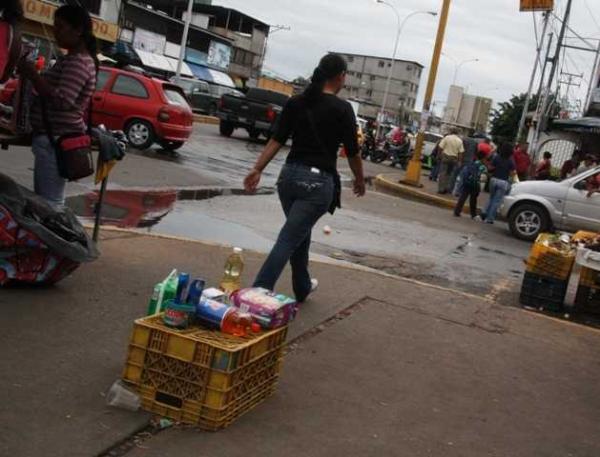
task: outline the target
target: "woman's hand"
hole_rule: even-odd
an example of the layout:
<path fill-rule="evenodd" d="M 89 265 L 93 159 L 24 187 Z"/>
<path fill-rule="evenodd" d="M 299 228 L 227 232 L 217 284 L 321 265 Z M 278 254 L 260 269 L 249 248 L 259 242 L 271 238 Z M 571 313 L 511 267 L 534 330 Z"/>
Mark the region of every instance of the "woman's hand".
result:
<path fill-rule="evenodd" d="M 358 180 L 355 179 L 353 185 L 353 189 L 354 193 L 357 197 L 361 197 L 365 195 L 366 191 L 365 183 L 364 179 Z"/>
<path fill-rule="evenodd" d="M 254 167 L 246 177 L 244 181 L 244 186 L 247 193 L 255 194 L 261 178 L 262 172 Z"/>
<path fill-rule="evenodd" d="M 30 61 L 25 58 L 23 58 L 18 62 L 17 67 L 20 75 L 27 79 L 34 79 L 39 74 L 34 64 Z"/>

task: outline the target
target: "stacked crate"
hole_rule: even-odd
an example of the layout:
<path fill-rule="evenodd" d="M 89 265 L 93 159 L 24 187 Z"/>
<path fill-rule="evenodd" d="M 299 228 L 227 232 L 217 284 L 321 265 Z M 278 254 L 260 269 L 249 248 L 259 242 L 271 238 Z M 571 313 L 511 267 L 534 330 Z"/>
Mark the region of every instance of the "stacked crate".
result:
<path fill-rule="evenodd" d="M 527 266 L 521 289 L 520 300 L 521 304 L 525 306 L 557 312 L 562 311 L 569 278 L 574 264 L 576 250 L 565 244 L 560 249 L 551 245 L 556 235 L 546 234 L 541 234 L 533 245 L 527 262 Z"/>
<path fill-rule="evenodd" d="M 141 396 L 143 409 L 148 411 L 183 423 L 195 425 L 206 430 L 217 430 L 225 427 L 274 393 L 280 372 L 287 331 L 286 327 L 241 338 L 197 327 L 179 331 L 165 326 L 161 314 L 135 321 L 123 376 L 124 381 L 130 384 Z"/>
<path fill-rule="evenodd" d="M 576 312 L 600 317 L 600 271 L 595 270 L 585 267 L 581 268 L 580 278 L 574 305 L 574 311 Z"/>

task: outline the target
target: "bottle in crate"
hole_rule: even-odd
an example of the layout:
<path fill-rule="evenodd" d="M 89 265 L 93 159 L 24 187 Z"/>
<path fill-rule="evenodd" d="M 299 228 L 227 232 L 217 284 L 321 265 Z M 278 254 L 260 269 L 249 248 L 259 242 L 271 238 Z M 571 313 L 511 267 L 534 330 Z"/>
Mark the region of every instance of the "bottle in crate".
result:
<path fill-rule="evenodd" d="M 252 317 L 249 313 L 243 312 L 236 308 L 214 300 L 204 299 L 196 306 L 196 320 L 207 328 L 216 329 L 228 334 L 241 337 L 260 331 L 260 326 L 254 322 Z"/>
<path fill-rule="evenodd" d="M 244 268 L 244 264 L 242 255 L 243 249 L 236 247 L 233 252 L 229 257 L 225 265 L 225 269 L 223 278 L 220 284 L 220 289 L 224 291 L 227 296 L 241 288 L 241 276 Z"/>

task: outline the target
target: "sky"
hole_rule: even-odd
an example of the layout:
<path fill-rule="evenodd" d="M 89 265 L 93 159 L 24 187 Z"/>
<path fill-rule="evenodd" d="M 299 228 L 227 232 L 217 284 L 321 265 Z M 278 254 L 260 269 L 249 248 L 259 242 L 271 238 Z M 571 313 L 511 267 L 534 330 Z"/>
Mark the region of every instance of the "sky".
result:
<path fill-rule="evenodd" d="M 235 8 L 271 25 L 283 25 L 291 29 L 274 32 L 269 38 L 265 68 L 287 79 L 310 75 L 321 56 L 330 51 L 338 51 L 391 57 L 398 23 L 392 7 L 369 0 L 213 0 L 214 4 Z M 457 83 L 473 94 L 487 96 L 498 102 L 509 99 L 512 94 L 526 92 L 535 61 L 536 41 L 534 19 L 538 24 L 538 37 L 541 33 L 541 16 L 519 11 L 519 0 L 453 0 L 444 45 L 444 51 L 437 79 L 434 100 L 437 113 L 441 113 L 454 77 L 457 62 L 477 58 L 480 62 L 466 63 L 460 67 Z M 438 18 L 427 15 L 417 15 L 408 20 L 401 36 L 397 58 L 417 61 L 426 67 L 421 83 L 418 104 L 419 111 L 422 105 L 438 22 Z M 574 0 L 570 25 L 574 31 L 586 38 L 600 38 L 600 0 Z M 584 78 L 573 78 L 572 82 L 582 85 L 578 88 L 571 85 L 569 96 L 572 102 L 585 97 L 594 61 L 594 53 L 569 50 L 561 70 L 566 73 L 584 73 Z M 440 11 L 443 0 L 385 0 L 393 5 L 402 17 L 412 12 L 425 10 Z M 568 0 L 555 0 L 555 13 L 561 18 Z M 554 19 L 550 28 L 557 33 L 561 23 Z M 568 40 L 573 45 L 586 45 L 578 40 Z M 599 41 L 590 41 L 594 47 Z"/>

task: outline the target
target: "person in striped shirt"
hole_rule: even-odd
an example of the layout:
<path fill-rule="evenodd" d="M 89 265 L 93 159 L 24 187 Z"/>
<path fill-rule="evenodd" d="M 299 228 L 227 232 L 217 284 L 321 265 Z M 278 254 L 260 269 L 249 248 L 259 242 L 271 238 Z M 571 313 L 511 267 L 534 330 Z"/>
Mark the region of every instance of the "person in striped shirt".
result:
<path fill-rule="evenodd" d="M 38 73 L 33 63 L 25 59 L 21 60 L 19 68 L 21 75 L 31 80 L 37 93 L 31 111 L 31 123 L 33 132 L 32 149 L 35 158 L 34 173 L 34 191 L 58 208 L 64 206 L 66 181 L 59 174 L 55 150 L 48 136 L 45 125 L 43 111 L 45 109 L 52 133 L 56 138 L 66 134 L 84 134 L 87 130 L 87 125 L 92 96 L 95 89 L 98 65 L 96 39 L 93 33 L 91 16 L 83 7 L 67 5 L 56 10 L 54 21 L 54 33 L 58 47 L 68 50 L 66 54 L 58 58 L 55 65 L 43 74 Z"/>

